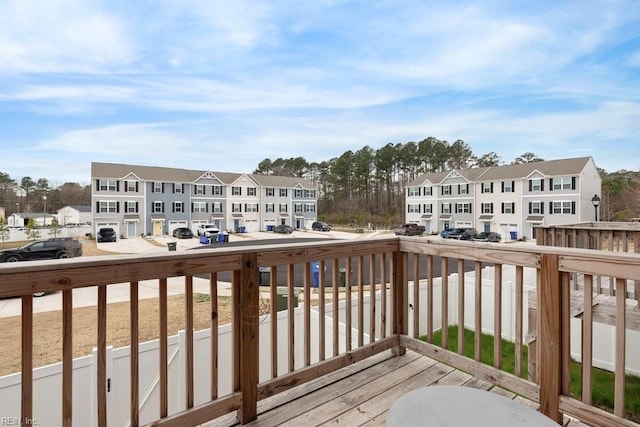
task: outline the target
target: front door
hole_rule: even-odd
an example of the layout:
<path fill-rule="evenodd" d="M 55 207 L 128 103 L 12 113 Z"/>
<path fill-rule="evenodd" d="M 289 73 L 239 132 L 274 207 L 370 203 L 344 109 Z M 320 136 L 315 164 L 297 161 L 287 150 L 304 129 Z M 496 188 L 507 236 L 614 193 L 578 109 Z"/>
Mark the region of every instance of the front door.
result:
<path fill-rule="evenodd" d="M 490 222 L 484 222 L 484 226 L 483 230 L 484 232 L 488 232 L 492 231 L 490 229 Z"/>
<path fill-rule="evenodd" d="M 162 235 L 162 222 L 160 221 L 156 221 L 153 223 L 154 235 L 156 235 L 158 236 Z"/>
<path fill-rule="evenodd" d="M 127 237 L 135 237 L 136 235 L 136 223 L 133 221 L 131 221 L 127 223 Z"/>

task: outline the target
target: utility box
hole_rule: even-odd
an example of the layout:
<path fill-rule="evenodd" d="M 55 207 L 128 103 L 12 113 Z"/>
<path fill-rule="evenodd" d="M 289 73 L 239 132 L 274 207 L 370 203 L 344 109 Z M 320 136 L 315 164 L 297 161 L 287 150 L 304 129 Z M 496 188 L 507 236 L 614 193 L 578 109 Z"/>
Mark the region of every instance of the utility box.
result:
<path fill-rule="evenodd" d="M 277 294 L 277 298 L 276 305 L 277 311 L 284 311 L 288 309 L 288 290 L 285 288 L 279 288 Z M 293 306 L 294 308 L 298 307 L 298 293 L 294 291 L 293 296 Z"/>

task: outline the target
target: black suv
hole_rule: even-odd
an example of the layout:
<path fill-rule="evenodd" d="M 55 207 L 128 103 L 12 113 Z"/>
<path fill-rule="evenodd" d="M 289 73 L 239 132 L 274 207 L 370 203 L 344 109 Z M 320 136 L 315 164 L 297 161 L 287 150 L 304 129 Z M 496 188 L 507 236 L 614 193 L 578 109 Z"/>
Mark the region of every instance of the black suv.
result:
<path fill-rule="evenodd" d="M 69 238 L 53 238 L 46 240 L 39 240 L 31 242 L 19 247 L 0 250 L 0 262 L 12 262 L 36 260 L 67 258 L 77 257 L 82 255 L 82 246 L 80 242 Z"/>
<path fill-rule="evenodd" d="M 325 222 L 323 222 L 317 221 L 319 222 L 313 222 L 312 226 L 312 230 L 317 231 L 330 231 L 332 227 Z"/>

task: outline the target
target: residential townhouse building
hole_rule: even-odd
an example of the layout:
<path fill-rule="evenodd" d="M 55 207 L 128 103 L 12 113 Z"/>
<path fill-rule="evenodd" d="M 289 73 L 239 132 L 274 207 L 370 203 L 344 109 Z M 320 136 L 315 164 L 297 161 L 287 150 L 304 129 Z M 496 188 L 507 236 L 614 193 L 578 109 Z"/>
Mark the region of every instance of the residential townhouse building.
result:
<path fill-rule="evenodd" d="M 591 201 L 593 196 L 601 193 L 601 179 L 592 157 L 577 158 L 536 162 L 524 164 L 448 171 L 421 175 L 407 185 L 405 221 L 424 225 L 427 232 L 434 233 L 446 228 L 457 227 L 473 227 L 480 231 L 492 231 L 500 233 L 506 240 L 513 236 L 535 238 L 536 226 L 568 224 L 595 220 L 595 210 Z"/>
<path fill-rule="evenodd" d="M 317 187 L 300 178 L 195 170 L 134 165 L 93 162 L 91 167 L 93 223 L 94 232 L 105 227 L 114 227 L 120 236 L 156 235 L 171 234 L 176 227 L 188 227 L 195 231 L 200 224 L 213 223 L 221 229 L 234 232 L 267 230 L 277 224 L 285 224 L 297 228 L 309 228 L 311 223 L 316 220 L 317 204 Z M 303 209 L 298 208 L 299 203 L 303 205 Z"/>

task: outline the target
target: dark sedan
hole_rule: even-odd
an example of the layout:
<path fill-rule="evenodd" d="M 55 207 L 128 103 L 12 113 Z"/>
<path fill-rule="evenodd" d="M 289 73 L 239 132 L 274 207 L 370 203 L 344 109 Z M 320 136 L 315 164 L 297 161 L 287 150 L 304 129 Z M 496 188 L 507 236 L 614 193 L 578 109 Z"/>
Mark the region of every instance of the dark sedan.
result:
<path fill-rule="evenodd" d="M 194 237 L 194 235 L 191 229 L 186 227 L 179 227 L 173 230 L 173 237 L 181 239 L 189 239 Z"/>
<path fill-rule="evenodd" d="M 475 241 L 492 242 L 500 242 L 501 240 L 501 235 L 495 232 L 482 232 L 473 236 L 473 240 Z"/>

